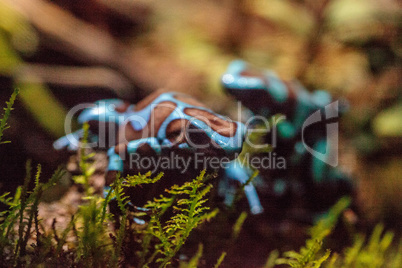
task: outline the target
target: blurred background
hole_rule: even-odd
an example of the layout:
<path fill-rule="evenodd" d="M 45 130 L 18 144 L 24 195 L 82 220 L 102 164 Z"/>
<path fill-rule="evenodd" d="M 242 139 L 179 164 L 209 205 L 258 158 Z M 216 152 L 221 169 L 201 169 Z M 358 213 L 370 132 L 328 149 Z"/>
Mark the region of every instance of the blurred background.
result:
<path fill-rule="evenodd" d="M 396 0 L 200 0 L 196 1 L 176 0 L 52 0 L 0 0 L 0 102 L 4 105 L 14 87 L 20 87 L 20 92 L 10 122 L 11 128 L 6 130 L 4 139 L 12 142 L 0 146 L 0 192 L 12 190 L 24 180 L 26 159 L 32 159 L 34 164 L 41 163 L 45 174 L 50 174 L 61 164 L 66 162 L 67 156 L 52 149 L 52 142 L 64 134 L 64 118 L 69 109 L 77 104 L 105 98 L 118 97 L 135 103 L 154 90 L 161 88 L 188 93 L 204 102 L 216 112 L 230 115 L 236 111 L 236 102 L 222 91 L 220 84 L 220 77 L 231 60 L 241 58 L 257 66 L 274 70 L 284 79 L 299 79 L 309 90 L 324 89 L 350 102 L 350 110 L 342 120 L 341 167 L 353 176 L 359 188 L 357 197 L 363 219 L 369 226 L 381 221 L 398 232 L 402 221 L 402 131 L 401 2 Z"/>

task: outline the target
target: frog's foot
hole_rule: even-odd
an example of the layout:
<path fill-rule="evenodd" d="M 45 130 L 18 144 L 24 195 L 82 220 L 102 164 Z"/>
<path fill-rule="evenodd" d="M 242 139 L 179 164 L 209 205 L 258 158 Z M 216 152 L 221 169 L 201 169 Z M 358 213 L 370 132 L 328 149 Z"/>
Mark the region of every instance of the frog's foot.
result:
<path fill-rule="evenodd" d="M 84 136 L 84 129 L 80 129 L 76 131 L 60 138 L 56 140 L 53 144 L 54 149 L 58 150 L 62 150 L 66 149 L 69 151 L 77 151 L 79 147 L 80 143 L 80 139 Z M 98 136 L 93 134 L 89 131 L 89 137 L 88 144 L 97 143 L 98 139 Z"/>
<path fill-rule="evenodd" d="M 229 163 L 225 169 L 226 189 L 224 189 L 225 204 L 229 206 L 233 204 L 237 190 L 233 182 L 237 182 L 244 187 L 244 192 L 246 196 L 250 208 L 250 212 L 254 215 L 261 214 L 264 210 L 262 206 L 257 192 L 252 182 L 248 182 L 252 172 L 249 168 L 245 167 L 238 161 L 234 160 Z"/>
<path fill-rule="evenodd" d="M 134 109 L 135 106 L 128 103 L 122 100 L 118 99 L 105 99 L 94 102 L 90 107 L 85 108 L 83 112 L 79 115 L 78 120 L 79 123 L 82 124 L 85 122 L 93 122 L 91 121 L 100 122 L 113 122 L 117 124 L 122 123 L 125 119 L 125 115 L 126 111 L 130 111 Z"/>
<path fill-rule="evenodd" d="M 128 202 L 127 205 L 129 210 L 137 213 L 148 214 L 150 211 L 150 209 L 135 206 L 132 202 Z M 104 186 L 103 191 L 103 197 L 106 198 L 109 194 L 112 189 L 110 186 Z M 146 223 L 146 221 L 136 216 L 137 217 L 133 217 L 133 221 L 137 224 L 142 225 Z M 111 201 L 116 202 L 116 197 L 114 196 L 112 196 Z"/>
<path fill-rule="evenodd" d="M 155 157 L 161 155 L 161 145 L 157 139 L 153 137 L 145 138 L 132 141 L 126 144 L 122 143 L 110 148 L 108 151 L 108 165 L 106 175 L 106 184 L 109 185 L 115 180 L 118 173 L 123 173 L 125 170 L 125 165 L 129 164 L 129 169 L 137 171 L 143 171 L 143 167 L 140 166 L 142 157 Z"/>

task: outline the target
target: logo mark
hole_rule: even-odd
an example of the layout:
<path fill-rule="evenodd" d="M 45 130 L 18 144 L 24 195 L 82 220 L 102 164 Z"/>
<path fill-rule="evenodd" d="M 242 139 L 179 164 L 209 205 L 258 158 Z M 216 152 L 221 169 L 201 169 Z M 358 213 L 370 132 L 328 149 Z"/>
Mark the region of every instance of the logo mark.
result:
<path fill-rule="evenodd" d="M 315 150 L 306 144 L 304 134 L 304 130 L 309 126 L 315 123 L 330 119 L 339 117 L 339 101 L 335 101 L 325 106 L 325 119 L 322 119 L 321 110 L 318 110 L 308 117 L 303 124 L 302 129 L 302 141 L 305 148 L 308 152 L 318 159 L 324 162 L 333 167 L 336 167 L 338 164 L 338 149 L 339 131 L 338 133 L 339 126 L 338 122 L 326 124 L 326 131 L 327 135 L 326 140 L 325 153 L 320 152 Z"/>

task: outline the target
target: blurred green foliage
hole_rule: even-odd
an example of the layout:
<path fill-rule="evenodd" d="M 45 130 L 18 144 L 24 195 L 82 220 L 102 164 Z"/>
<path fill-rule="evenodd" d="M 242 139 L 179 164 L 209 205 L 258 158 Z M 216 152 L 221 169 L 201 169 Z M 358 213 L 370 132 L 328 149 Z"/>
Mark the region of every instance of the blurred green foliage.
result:
<path fill-rule="evenodd" d="M 35 53 L 39 40 L 38 34 L 34 28 L 16 11 L 4 3 L 0 1 L 0 76 L 10 77 L 14 82 L 14 85 L 20 89 L 20 98 L 23 103 L 40 125 L 55 137 L 63 136 L 64 132 L 64 120 L 67 113 L 61 102 L 57 101 L 48 88 L 38 79 L 30 76 L 28 80 L 38 80 L 35 82 L 27 82 L 26 76 L 31 74 L 21 74 L 21 70 L 24 66 L 24 61 L 21 54 L 29 55 Z M 5 88 L 0 88 L 0 90 L 8 90 Z"/>
<path fill-rule="evenodd" d="M 333 230 L 339 218 L 343 211 L 349 207 L 351 202 L 350 198 L 346 197 L 343 197 L 329 210 L 327 214 L 314 225 L 310 230 L 311 238 L 306 240 L 305 246 L 301 248 L 299 252 L 289 251 L 284 253 L 284 258 L 280 258 L 276 260 L 275 264 L 287 264 L 292 267 L 320 267 L 322 263 L 326 261 L 330 255 L 330 250 L 328 250 L 323 254 L 320 255 L 319 252 L 322 246 L 324 238 L 328 236 Z"/>
<path fill-rule="evenodd" d="M 373 122 L 373 126 L 375 134 L 381 137 L 402 137 L 402 101 L 401 103 L 382 111 L 374 118 Z"/>

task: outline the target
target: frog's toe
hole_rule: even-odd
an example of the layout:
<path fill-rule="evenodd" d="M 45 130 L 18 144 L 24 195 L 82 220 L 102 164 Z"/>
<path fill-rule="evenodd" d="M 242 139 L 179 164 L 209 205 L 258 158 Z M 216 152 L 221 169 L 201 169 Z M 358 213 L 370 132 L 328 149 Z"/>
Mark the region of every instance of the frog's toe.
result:
<path fill-rule="evenodd" d="M 93 121 L 110 122 L 114 122 L 118 123 L 124 119 L 120 116 L 128 109 L 130 105 L 122 100 L 116 99 L 105 99 L 97 101 L 89 107 L 88 107 L 80 114 L 78 118 L 78 122 L 82 124 L 85 122 Z"/>
<path fill-rule="evenodd" d="M 257 192 L 253 184 L 249 180 L 252 175 L 253 171 L 243 165 L 240 161 L 234 160 L 229 163 L 225 168 L 225 177 L 227 181 L 227 185 L 231 185 L 238 184 L 234 182 L 237 182 L 244 187 L 244 192 L 250 207 L 250 212 L 254 215 L 262 214 L 264 210 L 262 206 Z M 232 191 L 225 192 L 225 203 L 231 206 L 234 201 L 235 196 L 235 192 Z"/>
<path fill-rule="evenodd" d="M 57 150 L 61 150 L 66 149 L 70 151 L 74 151 L 78 150 L 79 146 L 79 141 L 80 139 L 83 135 L 83 130 L 81 129 L 79 130 L 74 132 L 60 138 L 56 140 L 53 144 L 53 148 Z"/>
<path fill-rule="evenodd" d="M 84 129 L 80 129 L 76 131 L 62 137 L 56 140 L 53 144 L 53 148 L 56 150 L 62 150 L 66 149 L 69 151 L 77 151 L 80 146 L 80 140 L 84 135 Z M 98 140 L 98 136 L 93 134 L 94 133 L 89 132 L 87 144 L 91 147 L 95 145 L 97 146 Z"/>
<path fill-rule="evenodd" d="M 113 147 L 109 149 L 108 154 L 108 165 L 107 170 L 110 171 L 114 171 L 123 172 L 124 165 L 123 164 L 123 160 L 120 155 L 116 153 L 116 147 Z"/>
<path fill-rule="evenodd" d="M 129 142 L 126 149 L 128 154 L 137 154 L 142 156 L 155 155 L 160 155 L 161 153 L 161 145 L 157 138 L 151 137 L 148 138 L 145 138 L 132 141 Z"/>

